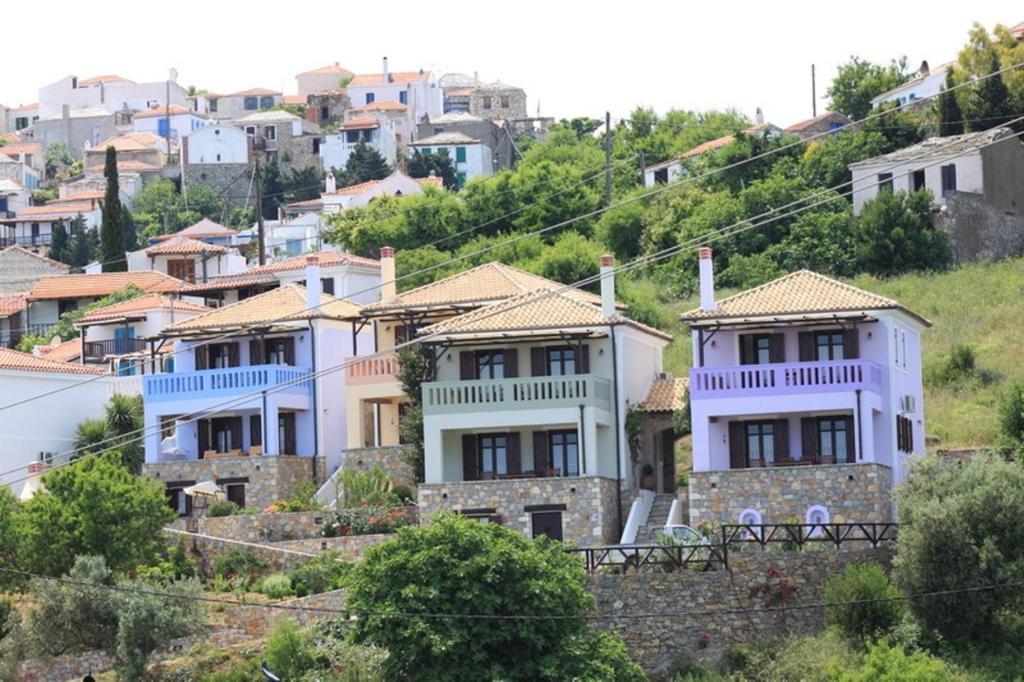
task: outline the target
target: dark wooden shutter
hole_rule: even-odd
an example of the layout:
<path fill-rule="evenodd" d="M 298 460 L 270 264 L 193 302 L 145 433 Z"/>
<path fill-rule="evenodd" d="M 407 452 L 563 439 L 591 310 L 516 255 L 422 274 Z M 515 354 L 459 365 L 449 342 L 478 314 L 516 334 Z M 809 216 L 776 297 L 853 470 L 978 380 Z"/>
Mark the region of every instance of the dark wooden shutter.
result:
<path fill-rule="evenodd" d="M 476 372 L 475 354 L 471 351 L 462 351 L 459 353 L 460 375 L 460 380 L 470 380 L 478 378 Z"/>
<path fill-rule="evenodd" d="M 539 475 L 551 466 L 550 459 L 549 437 L 547 431 L 534 431 L 532 436 L 533 438 L 533 469 L 535 473 Z"/>
<path fill-rule="evenodd" d="M 295 341 L 293 337 L 288 337 L 283 339 L 284 347 L 284 360 L 286 365 L 293 366 L 295 365 Z"/>
<path fill-rule="evenodd" d="M 856 328 L 843 330 L 843 342 L 844 346 L 843 351 L 844 355 L 844 359 L 859 359 L 859 334 Z"/>
<path fill-rule="evenodd" d="M 231 437 L 231 449 L 242 449 L 242 417 L 238 416 L 229 418 L 229 425 Z"/>
<path fill-rule="evenodd" d="M 517 432 L 508 433 L 507 442 L 508 449 L 507 453 L 508 457 L 508 473 L 522 473 L 521 443 L 520 434 Z"/>
<path fill-rule="evenodd" d="M 251 415 L 249 420 L 250 424 L 250 446 L 262 446 L 262 422 L 261 415 Z"/>
<path fill-rule="evenodd" d="M 751 334 L 743 334 L 739 336 L 740 344 L 740 359 L 741 365 L 745 365 L 756 364 L 755 351 L 755 337 Z"/>
<path fill-rule="evenodd" d="M 785 338 L 783 333 L 774 333 L 770 335 L 770 350 L 769 354 L 771 363 L 785 363 Z"/>
<path fill-rule="evenodd" d="M 546 350 L 542 347 L 535 347 L 530 349 L 531 365 L 531 376 L 546 376 L 548 372 Z"/>
<path fill-rule="evenodd" d="M 581 344 L 578 349 L 579 355 L 579 361 L 577 364 L 577 374 L 588 374 L 590 371 L 590 360 L 589 345 L 585 344 Z"/>
<path fill-rule="evenodd" d="M 265 363 L 264 342 L 260 339 L 254 339 L 249 341 L 249 352 L 250 356 L 249 361 L 249 365 L 261 365 Z"/>
<path fill-rule="evenodd" d="M 776 461 L 785 460 L 790 460 L 790 455 L 788 425 L 788 420 L 784 419 L 780 419 L 773 422 L 773 437 L 774 455 Z"/>
<path fill-rule="evenodd" d="M 286 413 L 285 417 L 286 421 L 286 432 L 287 454 L 297 454 L 297 442 L 296 419 L 295 413 Z"/>
<path fill-rule="evenodd" d="M 463 476 L 463 481 L 472 481 L 479 480 L 479 473 L 476 436 L 472 434 L 464 434 L 462 438 Z"/>
<path fill-rule="evenodd" d="M 237 343 L 226 344 L 228 352 L 228 367 L 234 368 L 239 366 L 240 362 L 239 353 L 239 347 Z"/>
<path fill-rule="evenodd" d="M 742 469 L 748 466 L 746 454 L 745 441 L 745 424 L 739 421 L 729 422 L 729 440 L 730 462 L 730 468 L 735 469 Z"/>
<path fill-rule="evenodd" d="M 334 285 L 334 277 L 326 277 L 321 279 L 322 292 L 326 294 L 333 295 L 335 290 Z"/>
<path fill-rule="evenodd" d="M 513 348 L 504 350 L 504 374 L 505 378 L 515 378 L 519 376 L 518 371 L 518 350 Z"/>
<path fill-rule="evenodd" d="M 205 370 L 209 368 L 209 347 L 206 345 L 202 345 L 194 349 L 194 357 L 196 370 Z"/>
<path fill-rule="evenodd" d="M 856 460 L 856 454 L 855 449 L 856 445 L 855 440 L 854 423 L 852 417 L 846 417 L 846 446 L 847 454 L 846 463 L 854 463 Z"/>
<path fill-rule="evenodd" d="M 209 435 L 210 421 L 205 419 L 197 421 L 198 447 L 198 458 L 202 459 L 206 451 L 210 449 L 209 442 L 210 442 Z"/>
<path fill-rule="evenodd" d="M 814 418 L 807 417 L 801 419 L 802 456 L 802 460 L 817 463 L 819 458 L 818 453 L 818 435 L 817 420 Z"/>
<path fill-rule="evenodd" d="M 814 332 L 800 332 L 798 336 L 799 354 L 799 362 L 805 362 L 815 361 L 816 357 L 815 335 Z"/>

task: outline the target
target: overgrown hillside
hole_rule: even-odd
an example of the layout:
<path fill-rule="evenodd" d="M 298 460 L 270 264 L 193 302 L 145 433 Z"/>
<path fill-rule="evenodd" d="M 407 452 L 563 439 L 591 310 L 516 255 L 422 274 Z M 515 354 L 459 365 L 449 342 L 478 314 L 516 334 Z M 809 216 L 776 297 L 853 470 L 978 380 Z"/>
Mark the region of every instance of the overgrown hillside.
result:
<path fill-rule="evenodd" d="M 1010 382 L 1024 378 L 1024 259 L 1007 259 L 999 262 L 967 266 L 937 274 L 912 274 L 886 279 L 864 276 L 850 280 L 853 285 L 897 300 L 934 323 L 924 334 L 925 400 L 925 417 L 929 449 L 994 445 L 997 439 L 997 407 L 1000 396 Z M 683 377 L 691 363 L 690 335 L 678 321 L 678 314 L 697 306 L 694 299 L 674 303 L 668 306 L 674 318 L 670 330 L 676 337 L 665 356 L 666 369 Z M 937 379 L 956 344 L 968 344 L 976 353 L 977 370 L 975 376 L 946 382 Z M 723 291 L 718 295 L 723 296 L 733 292 Z"/>

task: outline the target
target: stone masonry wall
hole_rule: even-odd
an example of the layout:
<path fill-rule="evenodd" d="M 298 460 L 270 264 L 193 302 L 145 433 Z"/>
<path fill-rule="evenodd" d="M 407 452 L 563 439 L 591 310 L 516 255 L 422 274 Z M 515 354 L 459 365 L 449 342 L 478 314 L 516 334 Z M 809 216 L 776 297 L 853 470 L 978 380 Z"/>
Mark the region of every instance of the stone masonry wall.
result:
<path fill-rule="evenodd" d="M 382 468 L 395 483 L 410 486 L 415 486 L 414 476 L 403 460 L 403 453 L 411 450 L 413 446 L 400 445 L 394 446 L 351 449 L 342 452 L 342 458 L 341 469 L 357 469 L 366 471 L 378 467 Z"/>
<path fill-rule="evenodd" d="M 808 508 L 814 505 L 823 505 L 829 510 L 830 522 L 892 522 L 891 486 L 892 474 L 890 467 L 873 463 L 865 463 L 729 470 L 725 471 L 693 472 L 689 473 L 690 523 L 695 525 L 705 521 L 735 523 L 744 509 L 754 509 L 760 512 L 763 523 L 780 523 L 795 516 L 804 524 Z"/>
<path fill-rule="evenodd" d="M 289 618 L 304 627 L 322 619 L 338 617 L 338 612 L 345 606 L 345 589 L 279 602 L 288 609 L 270 609 L 257 606 L 245 606 L 229 609 L 224 612 L 224 622 L 227 627 L 243 631 L 250 638 L 263 638 L 278 619 Z"/>
<path fill-rule="evenodd" d="M 203 164 L 184 164 L 183 179 L 186 186 L 195 184 L 206 185 L 215 191 L 229 206 L 241 208 L 246 204 L 247 198 L 251 206 L 254 197 L 250 192 L 250 180 L 252 173 L 252 165 L 243 163 L 207 163 Z"/>
<path fill-rule="evenodd" d="M 814 634 L 824 627 L 823 609 L 769 610 L 765 608 L 765 595 L 750 597 L 750 588 L 776 585 L 783 578 L 799 589 L 787 602 L 794 606 L 821 601 L 823 586 L 830 576 L 838 574 L 850 563 L 879 563 L 887 566 L 892 555 L 887 548 L 842 551 L 817 551 L 805 552 L 759 551 L 730 553 L 730 571 L 684 571 L 676 573 L 643 573 L 636 575 L 597 575 L 588 578 L 588 588 L 596 598 L 596 613 L 617 615 L 638 614 L 658 614 L 666 617 L 610 618 L 596 622 L 597 627 L 617 630 L 621 634 L 632 657 L 655 679 L 672 679 L 672 672 L 683 662 L 688 660 L 713 665 L 720 661 L 728 649 L 737 644 L 752 644 L 787 636 Z M 778 575 L 768 575 L 772 568 Z"/>
<path fill-rule="evenodd" d="M 613 543 L 617 540 L 618 530 L 615 512 L 616 494 L 615 480 L 594 476 L 578 477 L 521 479 L 425 484 L 420 485 L 418 495 L 421 524 L 428 523 L 431 515 L 440 510 L 471 510 L 494 509 L 491 513 L 500 516 L 502 525 L 531 536 L 531 513 L 524 508 L 535 505 L 564 505 L 562 512 L 563 540 L 578 547 Z"/>
<path fill-rule="evenodd" d="M 245 490 L 246 507 L 262 509 L 276 501 L 285 498 L 301 483 L 311 480 L 317 483 L 325 480 L 324 458 L 288 456 L 258 456 L 254 457 L 239 457 L 147 463 L 143 465 L 143 474 L 165 483 L 171 482 L 190 481 L 200 482 L 210 480 L 248 478 Z"/>
<path fill-rule="evenodd" d="M 1014 215 L 1003 212 L 986 203 L 984 195 L 962 192 L 952 192 L 946 196 L 947 211 L 939 216 L 936 226 L 950 235 L 956 263 L 962 263 L 997 259 L 1024 253 L 1024 215 Z"/>
<path fill-rule="evenodd" d="M 255 543 L 278 542 L 318 537 L 326 515 L 324 511 L 307 512 L 250 514 L 220 517 L 202 517 L 199 521 L 199 533 L 216 537 Z"/>

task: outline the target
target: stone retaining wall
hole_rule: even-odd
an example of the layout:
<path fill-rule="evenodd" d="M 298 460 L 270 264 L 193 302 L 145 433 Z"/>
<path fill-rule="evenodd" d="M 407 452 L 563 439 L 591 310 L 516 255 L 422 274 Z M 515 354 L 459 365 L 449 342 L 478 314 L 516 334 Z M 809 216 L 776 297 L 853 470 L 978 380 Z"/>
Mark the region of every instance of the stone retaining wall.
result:
<path fill-rule="evenodd" d="M 247 551 L 268 564 L 268 572 L 286 571 L 304 564 L 312 558 L 309 554 L 317 554 L 328 551 L 339 550 L 343 559 L 356 560 L 361 558 L 366 548 L 393 537 L 391 533 L 327 538 L 310 538 L 270 543 L 265 547 L 248 547 L 209 538 L 194 538 L 194 550 L 199 553 L 200 566 L 204 575 L 212 575 L 212 563 L 215 557 L 230 551 L 240 549 Z"/>
<path fill-rule="evenodd" d="M 531 516 L 536 507 L 561 507 L 563 538 L 567 543 L 579 546 L 589 546 L 614 543 L 619 539 L 615 510 L 616 502 L 616 486 L 614 480 L 595 476 L 574 477 L 544 478 L 421 484 L 418 493 L 421 524 L 428 523 L 431 515 L 441 510 L 471 511 L 481 515 L 500 517 L 500 523 L 529 537 L 532 533 Z"/>
<path fill-rule="evenodd" d="M 406 485 L 411 487 L 415 486 L 415 477 L 403 460 L 403 454 L 411 450 L 412 446 L 404 445 L 394 446 L 352 449 L 343 451 L 341 469 L 347 469 L 370 470 L 376 467 L 382 468 L 395 483 Z"/>
<path fill-rule="evenodd" d="M 723 471 L 691 472 L 689 476 L 690 524 L 694 526 L 704 521 L 736 523 L 744 509 L 754 509 L 761 513 L 763 523 L 781 523 L 795 516 L 804 524 L 808 507 L 820 504 L 828 509 L 831 522 L 887 522 L 892 520 L 891 484 L 892 474 L 890 467 L 873 463 L 789 467 L 740 469 Z"/>
<path fill-rule="evenodd" d="M 329 516 L 327 511 L 309 512 L 245 514 L 222 517 L 202 517 L 199 521 L 199 533 L 212 536 L 247 542 L 279 542 L 319 537 L 323 522 Z"/>
<path fill-rule="evenodd" d="M 1024 253 L 1024 215 L 1015 215 L 1004 212 L 989 204 L 983 195 L 964 192 L 949 192 L 945 198 L 947 211 L 940 213 L 936 221 L 936 227 L 950 235 L 955 261 L 961 263 L 999 259 Z"/>
<path fill-rule="evenodd" d="M 632 657 L 655 679 L 669 679 L 681 663 L 688 660 L 714 665 L 720 661 L 727 650 L 736 644 L 753 644 L 791 635 L 804 635 L 818 632 L 825 626 L 823 609 L 766 610 L 764 596 L 750 597 L 750 589 L 765 585 L 776 585 L 783 578 L 799 589 L 787 602 L 793 606 L 820 601 L 824 584 L 830 576 L 840 573 L 847 564 L 876 562 L 888 566 L 891 556 L 889 549 L 839 550 L 802 552 L 759 551 L 730 553 L 730 570 L 595 576 L 588 578 L 588 588 L 595 595 L 597 612 L 603 614 L 660 614 L 665 618 L 610 618 L 596 623 L 597 627 L 613 629 L 621 634 Z M 768 575 L 772 568 L 778 575 Z"/>
<path fill-rule="evenodd" d="M 320 620 L 339 617 L 337 612 L 345 606 L 345 589 L 300 598 L 287 600 L 276 603 L 289 608 L 269 608 L 257 605 L 236 607 L 225 611 L 223 617 L 226 627 L 242 631 L 250 638 L 262 638 L 278 619 L 289 618 L 304 627 Z"/>

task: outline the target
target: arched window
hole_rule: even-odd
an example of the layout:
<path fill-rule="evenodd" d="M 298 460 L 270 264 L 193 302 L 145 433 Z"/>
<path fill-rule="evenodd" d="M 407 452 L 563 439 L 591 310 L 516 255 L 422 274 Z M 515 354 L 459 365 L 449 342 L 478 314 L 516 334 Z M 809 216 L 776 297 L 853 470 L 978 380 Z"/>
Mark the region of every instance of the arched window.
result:
<path fill-rule="evenodd" d="M 739 513 L 738 523 L 745 526 L 758 526 L 762 525 L 762 516 L 760 512 L 754 509 L 748 508 Z M 752 529 L 743 529 L 741 536 L 744 538 L 756 537 L 760 539 L 763 529 L 757 528 Z"/>
<path fill-rule="evenodd" d="M 817 526 L 828 524 L 830 521 L 830 515 L 828 509 L 822 505 L 813 505 L 807 509 L 805 516 L 805 523 Z M 809 528 L 808 537 L 817 537 L 821 535 L 823 531 L 820 527 Z"/>

